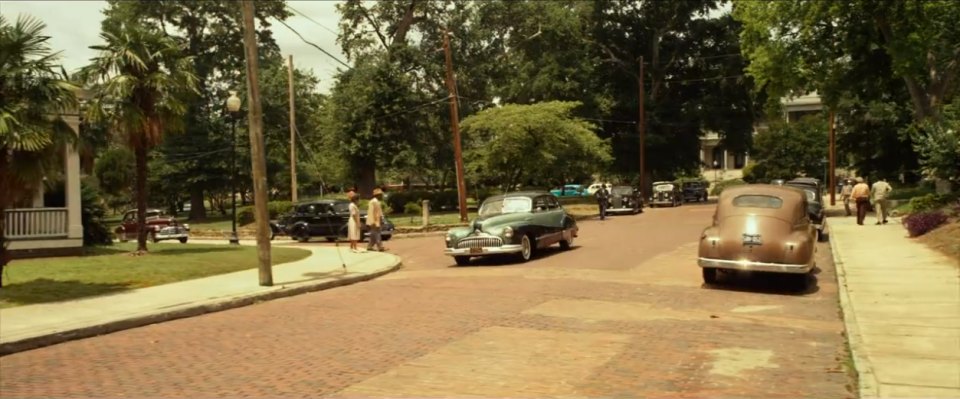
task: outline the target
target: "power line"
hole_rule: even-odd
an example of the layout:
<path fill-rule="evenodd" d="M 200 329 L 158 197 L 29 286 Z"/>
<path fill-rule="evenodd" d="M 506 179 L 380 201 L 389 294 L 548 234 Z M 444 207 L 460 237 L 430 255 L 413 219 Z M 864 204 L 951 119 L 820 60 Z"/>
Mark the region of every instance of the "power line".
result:
<path fill-rule="evenodd" d="M 305 14 L 295 9 L 287 3 L 286 7 L 295 13 L 300 15 L 307 19 L 308 20 L 330 32 L 335 35 L 339 35 L 339 33 L 316 21 Z"/>
<path fill-rule="evenodd" d="M 329 57 L 333 59 L 349 69 L 353 68 L 352 67 L 333 55 L 314 43 L 307 40 L 297 31 L 291 27 L 285 22 L 278 19 L 276 20 L 289 29 L 294 33 L 304 42 L 314 47 L 322 52 Z"/>
<path fill-rule="evenodd" d="M 431 105 L 450 100 L 448 95 L 447 97 L 443 97 L 436 100 L 418 105 L 402 110 L 386 114 L 373 118 L 371 119 L 376 120 L 395 115 L 399 114 L 408 113 L 424 108 Z"/>

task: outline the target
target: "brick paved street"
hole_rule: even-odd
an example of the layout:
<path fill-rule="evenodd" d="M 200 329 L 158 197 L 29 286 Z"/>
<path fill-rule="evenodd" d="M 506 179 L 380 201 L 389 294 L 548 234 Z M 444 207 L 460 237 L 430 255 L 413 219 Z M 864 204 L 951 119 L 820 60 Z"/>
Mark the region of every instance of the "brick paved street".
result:
<path fill-rule="evenodd" d="M 703 287 L 696 261 L 696 241 L 714 206 L 689 204 L 678 208 L 652 209 L 640 215 L 581 222 L 581 235 L 572 251 L 549 250 L 528 264 L 486 260 L 462 268 L 441 254 L 442 236 L 391 240 L 387 246 L 404 259 L 404 269 L 374 281 L 193 318 L 185 319 L 0 357 L 0 397 L 320 397 L 666 397 L 837 398 L 852 397 L 852 381 L 843 368 L 845 346 L 837 299 L 837 288 L 828 245 L 819 243 L 817 283 L 805 292 L 795 292 L 789 281 L 773 276 L 738 275 L 716 287 Z"/>

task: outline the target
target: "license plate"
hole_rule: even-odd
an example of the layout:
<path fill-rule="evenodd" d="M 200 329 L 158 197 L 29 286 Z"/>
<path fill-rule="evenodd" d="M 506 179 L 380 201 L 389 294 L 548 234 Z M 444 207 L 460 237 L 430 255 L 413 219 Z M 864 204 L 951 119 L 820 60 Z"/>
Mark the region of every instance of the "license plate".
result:
<path fill-rule="evenodd" d="M 759 234 L 750 235 L 752 234 L 743 234 L 743 245 L 761 245 L 761 241 L 760 236 Z"/>
<path fill-rule="evenodd" d="M 468 251 L 472 254 L 478 254 L 483 252 L 483 249 L 481 248 L 470 248 L 470 251 Z"/>

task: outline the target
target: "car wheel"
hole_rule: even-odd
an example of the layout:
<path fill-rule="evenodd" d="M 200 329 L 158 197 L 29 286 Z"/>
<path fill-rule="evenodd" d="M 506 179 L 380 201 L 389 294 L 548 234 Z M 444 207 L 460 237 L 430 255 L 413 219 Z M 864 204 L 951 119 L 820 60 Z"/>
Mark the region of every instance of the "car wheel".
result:
<path fill-rule="evenodd" d="M 186 244 L 188 242 L 188 238 L 186 237 L 182 237 L 184 238 L 179 238 L 179 242 L 183 244 Z"/>
<path fill-rule="evenodd" d="M 302 228 L 297 231 L 295 236 L 298 242 L 305 243 L 309 241 L 311 237 L 309 233 L 305 228 Z"/>
<path fill-rule="evenodd" d="M 572 232 L 571 231 L 569 238 L 565 240 L 561 240 L 559 243 L 561 249 L 566 250 L 567 250 L 571 249 L 574 242 L 574 238 L 575 238 Z"/>
<path fill-rule="evenodd" d="M 158 243 L 159 241 L 159 240 L 156 235 L 156 232 L 150 232 L 148 236 L 148 239 L 154 243 Z"/>
<path fill-rule="evenodd" d="M 534 245 L 529 235 L 524 235 L 521 240 L 521 248 L 520 257 L 522 261 L 529 261 L 533 257 L 534 249 Z"/>
<path fill-rule="evenodd" d="M 275 238 L 277 234 L 276 230 L 271 229 L 270 240 L 271 241 L 273 241 Z"/>
<path fill-rule="evenodd" d="M 713 268 L 702 268 L 702 274 L 704 282 L 708 284 L 712 284 L 716 283 L 717 277 L 717 269 Z"/>
<path fill-rule="evenodd" d="M 825 233 L 824 229 L 818 230 L 816 239 L 820 242 L 825 242 L 829 240 L 829 234 Z"/>
<path fill-rule="evenodd" d="M 129 241 L 129 237 L 127 236 L 126 232 L 120 232 L 118 233 L 117 234 L 118 238 L 121 243 L 125 243 Z"/>
<path fill-rule="evenodd" d="M 466 256 L 454 256 L 454 259 L 457 265 L 461 266 L 468 265 L 469 263 L 470 257 Z"/>

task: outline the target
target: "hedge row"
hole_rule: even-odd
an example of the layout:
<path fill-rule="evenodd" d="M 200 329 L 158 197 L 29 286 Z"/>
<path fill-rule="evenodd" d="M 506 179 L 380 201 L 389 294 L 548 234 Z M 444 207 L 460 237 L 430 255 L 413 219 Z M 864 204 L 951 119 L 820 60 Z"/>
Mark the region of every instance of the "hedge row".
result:
<path fill-rule="evenodd" d="M 743 179 L 732 179 L 730 180 L 726 180 L 716 183 L 711 190 L 710 195 L 713 196 L 719 196 L 725 188 L 735 186 L 747 184 Z"/>
<path fill-rule="evenodd" d="M 388 193 L 385 200 L 391 211 L 396 213 L 403 212 L 410 213 L 418 209 L 413 205 L 421 206 L 423 200 L 430 200 L 430 209 L 434 211 L 447 210 L 456 210 L 459 204 L 458 192 L 455 190 L 431 191 L 413 190 L 415 191 L 401 191 Z M 496 195 L 495 191 L 486 189 L 482 189 L 476 192 L 469 192 L 468 202 L 473 198 L 480 198 L 478 204 L 491 195 Z"/>
<path fill-rule="evenodd" d="M 268 203 L 269 219 L 275 219 L 291 210 L 292 206 L 292 202 L 288 201 L 274 201 Z M 255 221 L 255 213 L 254 206 L 250 205 L 237 208 L 237 225 L 246 225 Z"/>

